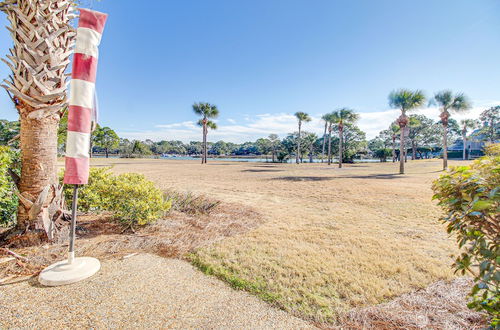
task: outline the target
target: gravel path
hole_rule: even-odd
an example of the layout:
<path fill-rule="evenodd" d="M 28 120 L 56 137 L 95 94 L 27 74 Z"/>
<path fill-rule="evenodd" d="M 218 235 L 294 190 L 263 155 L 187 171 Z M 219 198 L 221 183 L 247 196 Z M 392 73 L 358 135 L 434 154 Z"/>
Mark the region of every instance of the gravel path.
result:
<path fill-rule="evenodd" d="M 147 254 L 141 254 L 122 260 L 114 260 L 103 262 L 101 271 L 90 279 L 72 285 L 54 288 L 41 287 L 35 279 L 11 285 L 0 286 L 0 328 L 65 328 L 69 327 L 88 328 L 259 328 L 301 329 L 313 326 L 280 310 L 271 307 L 257 298 L 244 292 L 234 290 L 216 279 L 206 276 L 184 261 L 176 259 L 169 259 Z"/>

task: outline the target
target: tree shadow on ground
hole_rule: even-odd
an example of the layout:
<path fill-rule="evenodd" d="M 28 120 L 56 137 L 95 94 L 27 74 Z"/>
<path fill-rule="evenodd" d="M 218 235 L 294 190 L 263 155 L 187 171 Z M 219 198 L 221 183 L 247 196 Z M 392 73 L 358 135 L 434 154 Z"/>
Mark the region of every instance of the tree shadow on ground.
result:
<path fill-rule="evenodd" d="M 273 164 L 266 165 L 268 164 L 264 164 L 260 165 L 256 165 L 252 167 L 261 167 L 265 168 L 278 167 L 277 165 L 271 165 Z"/>
<path fill-rule="evenodd" d="M 399 174 L 373 174 L 369 175 L 361 175 L 343 176 L 339 176 L 335 178 L 343 178 L 362 179 L 394 179 L 403 177 L 403 175 Z"/>
<path fill-rule="evenodd" d="M 396 179 L 402 176 L 399 174 L 375 174 L 371 175 L 346 176 L 325 177 L 323 176 L 295 176 L 275 177 L 270 180 L 277 180 L 297 182 L 304 181 L 326 181 L 338 179 L 351 179 L 349 178 L 356 179 Z"/>
<path fill-rule="evenodd" d="M 207 162 L 206 165 L 218 166 L 222 165 L 223 166 L 228 166 L 239 165 L 237 164 L 238 162 L 233 163 L 235 164 L 229 163 L 217 163 Z"/>
<path fill-rule="evenodd" d="M 334 177 L 330 177 L 312 176 L 287 176 L 283 177 L 277 177 L 270 179 L 273 180 L 290 181 L 294 182 L 305 181 L 326 181 L 335 179 Z"/>

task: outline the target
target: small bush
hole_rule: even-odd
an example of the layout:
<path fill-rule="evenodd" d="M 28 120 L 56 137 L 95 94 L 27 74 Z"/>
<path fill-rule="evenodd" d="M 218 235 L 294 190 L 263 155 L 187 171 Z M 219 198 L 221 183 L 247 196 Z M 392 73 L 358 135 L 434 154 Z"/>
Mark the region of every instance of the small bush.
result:
<path fill-rule="evenodd" d="M 113 213 L 114 217 L 124 224 L 131 227 L 135 225 L 145 225 L 151 223 L 165 215 L 165 212 L 169 210 L 172 202 L 164 199 L 162 191 L 155 186 L 154 183 L 146 179 L 143 175 L 132 173 L 117 175 L 113 175 L 108 168 L 90 168 L 89 184 L 79 187 L 78 210 L 84 212 L 95 212 L 108 211 Z M 68 203 L 72 203 L 73 185 L 65 185 L 65 196 Z"/>
<path fill-rule="evenodd" d="M 113 174 L 109 171 L 110 167 L 106 167 L 104 168 L 90 168 L 90 172 L 88 184 L 80 186 L 78 192 L 78 210 L 85 213 L 92 212 L 97 212 L 106 211 L 109 200 Z M 64 193 L 67 204 L 69 207 L 71 205 L 73 196 L 73 185 L 65 185 L 64 189 Z M 61 175 L 61 181 L 64 175 Z"/>
<path fill-rule="evenodd" d="M 14 192 L 14 183 L 8 171 L 10 168 L 19 175 L 19 156 L 18 152 L 14 151 L 9 147 L 5 146 L 0 146 L 0 226 L 7 226 L 15 223 L 18 203 L 18 199 Z"/>
<path fill-rule="evenodd" d="M 381 162 L 386 162 L 388 157 L 392 156 L 392 150 L 387 148 L 383 148 L 381 149 L 377 149 L 374 153 L 373 155 L 377 158 L 379 158 Z"/>
<path fill-rule="evenodd" d="M 183 193 L 174 191 L 168 191 L 165 195 L 167 200 L 172 200 L 172 209 L 181 212 L 191 214 L 207 214 L 211 212 L 214 208 L 220 204 L 220 201 L 216 201 L 208 198 L 202 195 L 196 195 L 190 192 Z"/>
<path fill-rule="evenodd" d="M 475 161 L 469 166 L 454 167 L 447 173 L 434 182 L 433 187 L 435 194 L 433 198 L 439 200 L 439 205 L 447 212 L 441 219 L 447 226 L 448 233 L 456 233 L 458 245 L 464 251 L 456 259 L 454 266 L 456 272 L 473 274 L 475 283 L 471 293 L 471 302 L 467 305 L 473 309 L 487 312 L 492 318 L 491 324 L 493 328 L 500 326 L 500 144 L 487 148 L 486 156 Z"/>
<path fill-rule="evenodd" d="M 123 223 L 129 226 L 136 225 L 145 225 L 153 222 L 165 215 L 165 212 L 171 209 L 172 201 L 164 199 L 162 191 L 155 186 L 154 183 L 146 179 L 142 174 L 128 173 L 112 177 L 112 187 L 109 191 L 107 210 L 113 212 L 116 217 Z"/>

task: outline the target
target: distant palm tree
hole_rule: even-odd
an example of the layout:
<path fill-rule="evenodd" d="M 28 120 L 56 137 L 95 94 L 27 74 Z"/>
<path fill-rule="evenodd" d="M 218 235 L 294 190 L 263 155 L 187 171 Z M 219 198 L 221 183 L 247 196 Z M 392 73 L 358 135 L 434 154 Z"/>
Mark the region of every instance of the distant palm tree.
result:
<path fill-rule="evenodd" d="M 342 108 L 332 113 L 333 123 L 337 125 L 338 129 L 339 139 L 339 168 L 342 168 L 343 154 L 343 130 L 345 124 L 353 124 L 359 119 L 359 115 L 352 110 L 347 108 Z"/>
<path fill-rule="evenodd" d="M 413 91 L 405 89 L 401 89 L 396 91 L 391 92 L 389 96 L 389 105 L 394 108 L 397 108 L 401 110 L 401 116 L 396 120 L 400 128 L 400 174 L 404 174 L 405 145 L 405 129 L 408 124 L 409 120 L 406 114 L 409 111 L 415 110 L 423 105 L 425 101 L 425 96 L 423 92 L 419 90 Z"/>
<path fill-rule="evenodd" d="M 324 114 L 321 119 L 325 122 L 323 138 L 322 147 L 322 151 L 321 162 L 323 163 L 324 156 L 325 152 L 325 148 L 327 132 L 328 121 L 327 118 L 328 118 L 328 114 Z"/>
<path fill-rule="evenodd" d="M 325 115 L 324 114 L 323 118 L 328 125 L 328 151 L 327 155 L 328 161 L 328 165 L 331 165 L 331 159 L 332 161 L 331 152 L 331 142 L 332 130 L 334 121 L 334 117 L 332 113 L 330 113 Z"/>
<path fill-rule="evenodd" d="M 198 125 L 202 127 L 203 131 L 202 130 L 203 135 L 202 150 L 202 164 L 207 163 L 207 157 L 208 153 L 207 148 L 207 138 L 208 128 L 215 129 L 217 128 L 216 123 L 208 119 L 211 118 L 216 118 L 219 113 L 217 106 L 209 103 L 203 103 L 195 103 L 192 107 L 194 112 L 203 117 L 198 121 Z"/>
<path fill-rule="evenodd" d="M 392 156 L 393 162 L 395 162 L 397 157 L 396 156 L 395 146 L 395 142 L 397 138 L 397 135 L 400 134 L 400 128 L 398 124 L 394 123 L 392 123 L 389 130 L 391 134 L 392 142 Z"/>
<path fill-rule="evenodd" d="M 480 124 L 478 120 L 468 119 L 464 119 L 460 121 L 460 124 L 462 128 L 463 148 L 463 160 L 465 160 L 468 158 L 466 153 L 467 143 L 467 133 L 469 129 L 473 129 L 478 128 Z"/>
<path fill-rule="evenodd" d="M 439 92 L 435 94 L 433 99 L 430 103 L 436 103 L 440 108 L 440 114 L 441 122 L 443 126 L 443 170 L 447 170 L 447 144 L 448 124 L 450 116 L 450 112 L 454 112 L 458 113 L 467 111 L 471 106 L 469 101 L 467 97 L 462 93 L 458 93 L 453 95 L 452 91 L 448 90 L 444 90 Z"/>
<path fill-rule="evenodd" d="M 296 111 L 295 116 L 298 120 L 298 133 L 297 146 L 296 159 L 296 163 L 299 164 L 300 155 L 301 135 L 301 127 L 303 122 L 310 122 L 311 120 L 310 116 L 307 113 L 303 112 L 297 112 Z"/>

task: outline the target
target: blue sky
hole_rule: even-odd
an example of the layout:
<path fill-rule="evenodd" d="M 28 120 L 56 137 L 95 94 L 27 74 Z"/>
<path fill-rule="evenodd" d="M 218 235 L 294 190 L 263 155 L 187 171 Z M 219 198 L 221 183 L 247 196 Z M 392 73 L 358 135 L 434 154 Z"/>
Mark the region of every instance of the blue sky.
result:
<path fill-rule="evenodd" d="M 100 112 L 100 124 L 114 128 L 121 136 L 135 138 L 199 140 L 200 131 L 194 124 L 197 119 L 190 108 L 194 101 L 214 102 L 220 109 L 219 130 L 209 134 L 209 139 L 241 142 L 276 133 L 282 136 L 295 129 L 296 123 L 292 115 L 296 111 L 307 111 L 315 119 L 304 128 L 319 133 L 321 129 L 320 115 L 340 107 L 351 107 L 361 113 L 360 127 L 372 137 L 391 122 L 398 114 L 387 105 L 387 96 L 391 90 L 402 87 L 423 89 L 428 95 L 445 88 L 464 92 L 473 100 L 475 107 L 469 117 L 475 116 L 486 107 L 500 102 L 500 0 L 426 0 L 414 1 L 388 0 L 344 1 L 326 0 L 165 0 L 147 1 L 147 6 L 132 0 L 87 1 L 93 9 L 109 13 L 109 19 L 101 43 L 97 83 Z M 17 115 L 5 93 L 0 92 L 0 118 L 15 119 Z M 6 54 L 11 43 L 4 27 L 0 32 L 0 54 Z M 1 62 L 0 78 L 8 77 L 8 67 Z M 420 112 L 438 118 L 435 109 L 425 109 Z M 0 19 L 0 26 L 8 25 L 3 13 Z"/>

